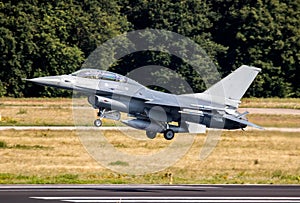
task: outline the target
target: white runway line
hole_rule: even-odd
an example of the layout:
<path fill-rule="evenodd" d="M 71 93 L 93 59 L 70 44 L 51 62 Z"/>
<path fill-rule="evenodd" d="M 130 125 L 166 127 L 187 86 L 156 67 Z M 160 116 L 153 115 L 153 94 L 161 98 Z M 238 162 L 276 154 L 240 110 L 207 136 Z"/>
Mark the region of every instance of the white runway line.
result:
<path fill-rule="evenodd" d="M 128 202 L 126 203 L 133 202 L 146 202 L 144 203 L 153 202 L 172 202 L 176 203 L 187 202 L 227 202 L 251 202 L 255 203 L 262 202 L 271 202 L 284 203 L 288 202 L 292 203 L 296 202 L 300 203 L 300 197 L 29 197 L 33 199 L 46 200 L 59 200 L 63 202 L 86 203 L 91 203 L 114 202 Z"/>
<path fill-rule="evenodd" d="M 66 131 L 85 130 L 96 130 L 100 131 L 111 130 L 133 130 L 133 128 L 129 127 L 125 127 L 121 126 L 119 127 L 115 126 L 103 127 L 96 127 L 90 126 L 92 127 L 84 126 L 44 126 L 0 126 L 0 131 L 11 130 L 21 131 L 30 130 L 45 130 L 62 131 Z"/>

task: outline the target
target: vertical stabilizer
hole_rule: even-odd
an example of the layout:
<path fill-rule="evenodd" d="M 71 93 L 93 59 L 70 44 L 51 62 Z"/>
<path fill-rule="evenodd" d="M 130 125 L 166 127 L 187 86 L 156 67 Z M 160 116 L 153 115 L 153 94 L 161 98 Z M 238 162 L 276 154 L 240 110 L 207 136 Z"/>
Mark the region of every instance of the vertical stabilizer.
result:
<path fill-rule="evenodd" d="M 215 84 L 209 88 L 204 92 L 203 93 L 208 95 L 224 97 L 231 100 L 239 101 L 245 93 L 257 75 L 261 70 L 260 68 L 253 67 L 245 65 L 243 65 L 237 69 L 233 72 Z"/>

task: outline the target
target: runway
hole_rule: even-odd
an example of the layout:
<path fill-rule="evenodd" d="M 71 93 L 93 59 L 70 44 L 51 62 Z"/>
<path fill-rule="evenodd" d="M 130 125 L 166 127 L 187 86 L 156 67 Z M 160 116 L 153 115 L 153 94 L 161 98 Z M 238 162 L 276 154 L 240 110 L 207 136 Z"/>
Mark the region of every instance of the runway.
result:
<path fill-rule="evenodd" d="M 25 203 L 51 203 L 72 202 L 79 203 L 112 202 L 198 202 L 251 202 L 255 203 L 262 202 L 296 202 L 300 203 L 300 185 L 0 185 L 0 196 L 1 202 L 10 203 L 16 203 L 20 202 Z"/>

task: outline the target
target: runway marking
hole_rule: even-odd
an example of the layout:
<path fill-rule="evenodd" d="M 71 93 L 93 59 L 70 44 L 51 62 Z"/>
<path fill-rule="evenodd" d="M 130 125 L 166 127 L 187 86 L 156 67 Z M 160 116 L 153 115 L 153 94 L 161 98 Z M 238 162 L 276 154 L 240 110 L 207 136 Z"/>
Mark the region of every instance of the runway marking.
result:
<path fill-rule="evenodd" d="M 32 130 L 48 130 L 59 131 L 63 130 L 66 131 L 85 130 L 95 130 L 99 131 L 114 130 L 132 130 L 134 129 L 130 127 L 116 126 L 104 126 L 100 128 L 99 127 L 89 126 L 0 126 L 0 131 L 13 130 L 19 131 Z"/>
<path fill-rule="evenodd" d="M 296 202 L 300 203 L 300 197 L 29 197 L 33 199 L 48 200 L 59 200 L 64 202 L 83 203 L 93 203 L 112 202 L 116 203 L 117 202 L 131 203 L 138 202 L 145 203 L 152 202 L 156 203 L 157 202 L 172 202 L 176 203 L 191 202 L 203 202 L 214 203 L 219 202 L 226 203 L 233 202 L 231 203 L 241 202 L 254 203 L 267 202 L 274 203 L 272 202 L 281 203 L 287 203 L 285 202 L 296 203 Z"/>

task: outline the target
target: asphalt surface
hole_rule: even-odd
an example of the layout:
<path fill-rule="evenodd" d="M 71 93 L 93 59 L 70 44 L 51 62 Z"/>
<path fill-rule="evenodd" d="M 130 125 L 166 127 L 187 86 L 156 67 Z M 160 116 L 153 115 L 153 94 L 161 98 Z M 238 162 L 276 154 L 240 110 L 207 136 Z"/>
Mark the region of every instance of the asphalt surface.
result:
<path fill-rule="evenodd" d="M 83 203 L 108 202 L 256 202 L 296 202 L 300 203 L 300 185 L 0 185 L 0 202 L 5 203 L 50 203 L 73 202 Z"/>

